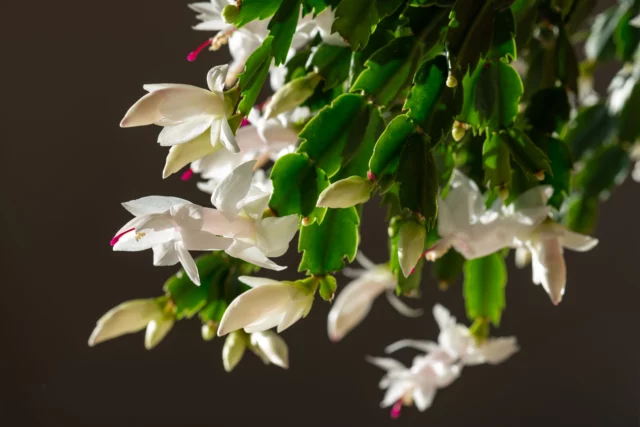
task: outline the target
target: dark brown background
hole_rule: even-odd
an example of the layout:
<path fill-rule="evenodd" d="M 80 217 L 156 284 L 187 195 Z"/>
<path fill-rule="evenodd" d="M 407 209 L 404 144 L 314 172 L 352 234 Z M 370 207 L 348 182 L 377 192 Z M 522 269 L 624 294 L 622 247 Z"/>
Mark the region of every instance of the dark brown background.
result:
<path fill-rule="evenodd" d="M 224 54 L 205 54 L 195 63 L 185 62 L 185 55 L 208 35 L 189 30 L 196 20 L 184 1 L 135 0 L 85 1 L 2 1 L 0 5 L 0 36 L 2 78 L 0 144 L 2 199 L 2 271 L 0 303 L 0 426 L 173 426 L 278 424 L 282 426 L 373 425 L 503 426 L 640 425 L 640 357 L 637 309 L 640 296 L 637 219 L 639 184 L 628 181 L 603 208 L 597 234 L 602 244 L 587 254 L 567 253 L 569 284 L 564 302 L 554 308 L 543 290 L 531 284 L 530 270 L 510 271 L 508 305 L 499 334 L 517 334 L 522 351 L 502 366 L 468 368 L 460 380 L 438 394 L 433 408 L 422 414 L 410 408 L 395 422 L 377 405 L 383 394 L 376 387 L 382 372 L 364 362 L 365 354 L 381 355 L 385 345 L 401 337 L 435 338 L 437 331 L 430 314 L 418 320 L 402 318 L 381 299 L 365 323 L 337 345 L 328 342 L 325 323 L 328 305 L 318 299 L 309 317 L 283 334 L 291 349 L 291 369 L 265 367 L 250 353 L 232 374 L 224 373 L 220 357 L 222 341 L 201 342 L 198 321 L 182 321 L 156 350 L 144 351 L 142 334 L 128 336 L 90 349 L 85 343 L 98 317 L 123 300 L 157 295 L 165 278 L 176 269 L 152 267 L 150 253 L 112 253 L 108 241 L 129 215 L 118 203 L 150 194 L 175 195 L 206 204 L 207 196 L 175 177 L 164 181 L 160 177 L 166 151 L 154 142 L 159 128 L 120 129 L 117 124 L 128 107 L 143 94 L 142 83 L 179 82 L 202 85 L 209 66 L 226 61 Z M 361 248 L 378 262 L 386 261 L 385 230 L 380 212 L 373 205 L 365 213 Z M 440 293 L 431 277 L 425 276 L 424 295 L 418 303 L 428 309 L 439 300 L 463 318 L 464 305 L 458 283 L 447 293 Z M 292 248 L 286 260 L 292 267 L 279 277 L 295 277 L 296 253 Z M 407 363 L 413 355 L 408 349 L 403 355 Z"/>

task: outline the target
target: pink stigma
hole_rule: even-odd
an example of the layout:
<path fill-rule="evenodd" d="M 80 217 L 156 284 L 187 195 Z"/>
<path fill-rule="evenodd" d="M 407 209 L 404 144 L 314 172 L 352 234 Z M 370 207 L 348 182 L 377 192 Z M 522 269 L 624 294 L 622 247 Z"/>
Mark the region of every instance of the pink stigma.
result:
<path fill-rule="evenodd" d="M 132 229 L 129 229 L 120 233 L 113 238 L 112 239 L 110 242 L 110 245 L 113 246 L 119 241 L 122 236 L 130 232 L 135 230 L 135 228 L 130 228 Z"/>
<path fill-rule="evenodd" d="M 190 63 L 196 60 L 201 51 L 211 44 L 213 40 L 209 39 L 203 43 L 199 46 L 193 51 L 188 54 L 187 59 Z"/>
<path fill-rule="evenodd" d="M 393 406 L 390 414 L 392 419 L 398 419 L 401 413 L 402 406 L 402 402 L 401 401 L 397 401 Z"/>
<path fill-rule="evenodd" d="M 193 170 L 190 168 L 188 168 L 188 169 L 184 171 L 181 177 L 182 182 L 183 181 L 187 181 L 191 179 L 193 175 Z"/>
<path fill-rule="evenodd" d="M 244 127 L 245 126 L 250 125 L 250 123 L 248 119 L 244 117 L 243 117 L 242 121 L 240 125 L 240 127 Z"/>
<path fill-rule="evenodd" d="M 375 175 L 370 171 L 367 171 L 367 178 L 371 181 L 375 181 L 376 179 Z"/>

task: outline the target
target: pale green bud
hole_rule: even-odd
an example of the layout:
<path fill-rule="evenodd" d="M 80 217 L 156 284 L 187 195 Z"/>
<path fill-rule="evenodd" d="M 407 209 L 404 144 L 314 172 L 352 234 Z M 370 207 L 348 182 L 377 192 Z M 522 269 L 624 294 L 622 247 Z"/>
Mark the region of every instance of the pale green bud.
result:
<path fill-rule="evenodd" d="M 149 322 L 146 329 L 145 340 L 145 348 L 149 351 L 159 344 L 173 327 L 175 320 L 172 315 L 164 315 Z"/>
<path fill-rule="evenodd" d="M 101 342 L 126 334 L 138 332 L 145 328 L 151 321 L 162 316 L 162 310 L 159 304 L 153 299 L 140 299 L 125 302 L 111 309 L 98 320 L 97 324 L 90 337 L 88 342 L 89 346 L 93 346 Z"/>
<path fill-rule="evenodd" d="M 316 73 L 310 73 L 304 77 L 298 78 L 291 81 L 280 88 L 272 97 L 267 105 L 265 114 L 267 119 L 273 118 L 282 113 L 292 110 L 300 105 L 310 97 L 314 93 L 315 89 L 322 79 L 320 75 Z"/>
<path fill-rule="evenodd" d="M 272 363 L 285 369 L 289 368 L 288 347 L 285 341 L 276 333 L 272 331 L 262 331 L 264 332 L 252 333 L 250 339 L 252 349 L 258 356 L 262 358 L 265 363 Z"/>
<path fill-rule="evenodd" d="M 317 207 L 340 208 L 346 208 L 360 204 L 369 200 L 373 186 L 373 183 L 367 179 L 357 176 L 353 176 L 348 178 L 337 181 L 332 184 L 321 193 L 317 202 Z"/>
<path fill-rule="evenodd" d="M 223 9 L 221 15 L 225 23 L 231 24 L 238 18 L 239 14 L 239 10 L 237 6 L 231 4 L 227 4 Z"/>
<path fill-rule="evenodd" d="M 241 331 L 234 331 L 228 335 L 225 341 L 222 352 L 222 356 L 224 368 L 227 372 L 231 372 L 240 361 L 245 353 L 246 347 L 246 342 L 245 333 Z"/>
<path fill-rule="evenodd" d="M 412 272 L 423 252 L 426 235 L 426 230 L 424 226 L 414 221 L 409 221 L 402 224 L 399 231 L 398 240 L 398 260 L 404 277 L 408 277 Z"/>
<path fill-rule="evenodd" d="M 206 322 L 208 323 L 203 324 L 201 328 L 201 333 L 203 340 L 208 341 L 210 341 L 214 339 L 217 333 L 217 326 L 215 323 L 211 322 Z"/>

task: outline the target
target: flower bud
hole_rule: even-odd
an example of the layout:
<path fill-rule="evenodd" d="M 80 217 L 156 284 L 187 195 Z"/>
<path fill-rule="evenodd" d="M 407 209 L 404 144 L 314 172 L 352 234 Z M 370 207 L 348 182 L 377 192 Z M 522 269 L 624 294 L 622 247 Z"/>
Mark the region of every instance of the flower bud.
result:
<path fill-rule="evenodd" d="M 458 84 L 458 80 L 451 74 L 449 74 L 446 81 L 446 86 L 450 88 L 455 88 Z"/>
<path fill-rule="evenodd" d="M 251 334 L 250 339 L 251 345 L 254 350 L 258 350 L 260 354 L 258 354 L 265 362 L 269 362 L 285 369 L 289 368 L 288 351 L 288 347 L 286 343 L 279 335 L 272 331 L 264 331 Z"/>
<path fill-rule="evenodd" d="M 408 277 L 420 258 L 423 252 L 426 235 L 426 231 L 424 226 L 413 221 L 409 221 L 402 224 L 399 231 L 398 242 L 398 260 L 404 277 Z"/>
<path fill-rule="evenodd" d="M 231 372 L 240 361 L 242 358 L 246 349 L 245 334 L 239 330 L 234 332 L 230 333 L 226 339 L 223 347 L 222 356 L 224 368 L 227 372 Z"/>
<path fill-rule="evenodd" d="M 138 332 L 145 328 L 149 322 L 162 316 L 162 310 L 158 303 L 152 299 L 140 299 L 125 302 L 111 309 L 98 320 L 97 324 L 90 337 L 88 342 L 89 346 L 93 346 L 99 343 L 125 334 Z"/>
<path fill-rule="evenodd" d="M 165 315 L 152 320 L 148 324 L 146 329 L 145 340 L 145 347 L 147 350 L 151 350 L 160 343 L 172 328 L 174 324 L 174 320 L 173 316 Z"/>
<path fill-rule="evenodd" d="M 458 121 L 455 121 L 452 130 L 452 136 L 454 140 L 458 142 L 464 138 L 468 125 Z"/>
<path fill-rule="evenodd" d="M 303 77 L 295 79 L 286 84 L 277 91 L 272 97 L 266 107 L 265 115 L 266 119 L 273 118 L 282 113 L 292 110 L 300 105 L 310 97 L 314 93 L 315 89 L 322 79 L 320 75 L 316 73 L 311 73 Z"/>
<path fill-rule="evenodd" d="M 351 176 L 351 177 L 337 181 L 332 184 L 321 193 L 317 202 L 317 207 L 340 208 L 347 208 L 368 201 L 371 195 L 372 185 L 371 181 L 357 176 Z"/>
<path fill-rule="evenodd" d="M 527 266 L 531 261 L 531 254 L 529 250 L 523 247 L 518 247 L 515 251 L 515 263 L 516 267 L 521 268 L 523 268 Z"/>
<path fill-rule="evenodd" d="M 237 6 L 231 4 L 227 4 L 223 9 L 221 15 L 225 23 L 231 24 L 237 19 L 239 14 L 239 10 Z"/>
<path fill-rule="evenodd" d="M 204 341 L 210 341 L 214 339 L 217 333 L 217 325 L 213 322 L 208 322 L 204 324 L 203 324 L 201 328 L 201 334 Z"/>

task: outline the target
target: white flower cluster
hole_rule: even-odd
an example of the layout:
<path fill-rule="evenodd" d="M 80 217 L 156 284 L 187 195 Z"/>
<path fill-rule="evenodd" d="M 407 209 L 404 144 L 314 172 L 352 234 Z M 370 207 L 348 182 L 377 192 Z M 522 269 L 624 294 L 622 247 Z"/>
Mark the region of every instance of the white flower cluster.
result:
<path fill-rule="evenodd" d="M 181 84 L 152 84 L 143 86 L 148 93 L 132 106 L 121 121 L 122 128 L 154 124 L 162 127 L 157 143 L 170 148 L 163 171 L 165 178 L 187 167 L 184 179 L 197 172 L 202 178 L 197 187 L 211 195 L 211 207 L 203 207 L 177 197 L 150 196 L 122 204 L 134 217 L 117 232 L 111 243 L 115 251 L 153 250 L 153 265 L 173 265 L 180 263 L 193 283 L 200 285 L 199 271 L 189 251 L 223 250 L 229 255 L 270 270 L 286 269 L 270 259 L 284 255 L 299 226 L 299 216 L 273 217 L 267 206 L 274 187 L 260 167 L 294 150 L 299 138 L 295 126 L 309 117 L 310 111 L 288 101 L 262 112 L 255 108 L 234 134 L 229 121 L 234 110 L 223 93 L 243 69 L 247 59 L 267 37 L 269 20 L 256 20 L 238 29 L 221 18 L 225 6 L 236 3 L 230 0 L 213 0 L 189 5 L 199 14 L 197 30 L 219 32 L 209 41 L 214 49 L 228 42 L 233 63 L 212 68 L 207 75 L 207 89 Z M 477 185 L 459 171 L 454 171 L 445 197 L 439 197 L 438 232 L 441 239 L 425 252 L 426 229 L 417 223 L 403 223 L 398 232 L 398 258 L 403 276 L 408 277 L 422 256 L 432 262 L 452 248 L 468 260 L 488 255 L 505 248 L 516 248 L 519 266 L 531 259 L 534 284 L 541 284 L 555 305 L 560 302 L 565 291 L 566 271 L 562 248 L 585 251 L 594 247 L 598 240 L 572 232 L 551 220 L 547 202 L 553 189 L 539 185 L 505 207 L 500 199 L 489 207 Z M 387 371 L 379 386 L 387 390 L 381 406 L 393 406 L 392 415 L 397 416 L 402 405 L 414 403 L 420 411 L 429 407 L 436 392 L 458 378 L 463 367 L 484 363 L 499 364 L 518 350 L 514 337 L 479 341 L 441 306 L 436 305 L 433 312 L 441 331 L 437 342 L 404 340 L 387 347 L 387 353 L 408 346 L 424 351 L 409 368 L 390 358 L 372 358 L 368 360 Z M 281 282 L 264 278 L 241 276 L 239 280 L 252 288 L 230 302 L 216 330 L 219 336 L 228 335 L 223 352 L 224 367 L 231 371 L 248 348 L 267 362 L 287 369 L 289 365 L 287 344 L 271 328 L 280 333 L 309 313 L 318 284 L 302 285 L 298 282 Z M 394 294 L 399 281 L 388 265 L 376 265 L 361 254 L 357 257 L 363 269 L 344 269 L 344 274 L 354 279 L 338 295 L 328 316 L 328 336 L 333 341 L 339 341 L 366 317 L 375 299 L 384 292 L 395 309 L 407 316 L 421 316 L 422 310 L 410 308 Z M 171 330 L 174 320 L 156 300 L 134 300 L 115 307 L 100 319 L 89 341 L 90 346 L 126 333 L 147 329 L 145 347 L 152 348 Z M 368 201 L 372 190 L 372 180 L 353 177 L 334 183 L 319 196 L 318 207 L 345 208 Z M 318 34 L 326 43 L 345 46 L 345 40 L 330 32 L 334 18 L 330 7 L 315 17 L 300 16 L 289 56 Z M 270 68 L 272 89 L 283 90 L 285 70 L 283 66 Z"/>

